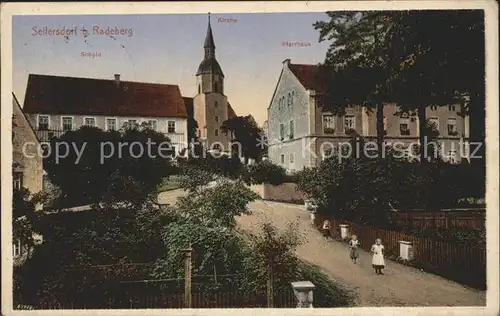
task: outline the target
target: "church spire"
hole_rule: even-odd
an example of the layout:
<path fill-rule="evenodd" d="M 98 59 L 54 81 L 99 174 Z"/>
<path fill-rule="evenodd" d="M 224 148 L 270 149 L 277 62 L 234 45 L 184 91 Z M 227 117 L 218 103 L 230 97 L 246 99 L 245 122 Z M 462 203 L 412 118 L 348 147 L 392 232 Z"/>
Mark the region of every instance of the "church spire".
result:
<path fill-rule="evenodd" d="M 215 57 L 215 47 L 212 30 L 210 22 L 210 13 L 208 13 L 208 25 L 207 32 L 204 44 L 205 54 L 205 58 Z"/>
<path fill-rule="evenodd" d="M 210 21 L 210 12 L 208 15 L 208 26 L 205 40 L 204 45 L 204 57 L 197 71 L 196 75 L 205 74 L 213 74 L 220 75 L 224 77 L 222 70 L 216 59 L 215 54 L 215 47 L 213 35 L 211 26 Z"/>

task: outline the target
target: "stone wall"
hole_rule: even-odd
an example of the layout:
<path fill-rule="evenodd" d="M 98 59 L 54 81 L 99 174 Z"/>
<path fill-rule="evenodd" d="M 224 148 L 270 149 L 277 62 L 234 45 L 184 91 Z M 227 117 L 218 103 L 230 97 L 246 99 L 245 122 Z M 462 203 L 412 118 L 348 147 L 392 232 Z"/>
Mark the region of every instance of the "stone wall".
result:
<path fill-rule="evenodd" d="M 261 196 L 265 200 L 284 202 L 293 203 L 303 203 L 305 197 L 303 193 L 296 190 L 296 183 L 283 183 L 283 184 L 275 186 L 268 184 L 254 185 L 250 186 L 250 189 Z"/>

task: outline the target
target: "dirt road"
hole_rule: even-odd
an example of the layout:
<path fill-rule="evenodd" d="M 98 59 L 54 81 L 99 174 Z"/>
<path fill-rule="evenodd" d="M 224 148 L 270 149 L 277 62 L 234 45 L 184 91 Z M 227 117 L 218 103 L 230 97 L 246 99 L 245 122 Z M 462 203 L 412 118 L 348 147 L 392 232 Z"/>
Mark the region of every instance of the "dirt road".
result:
<path fill-rule="evenodd" d="M 485 292 L 467 288 L 459 284 L 431 274 L 386 260 L 385 275 L 376 276 L 371 267 L 371 255 L 360 249 L 360 260 L 358 264 L 353 264 L 348 255 L 348 250 L 345 244 L 333 241 L 326 242 L 319 232 L 310 225 L 309 214 L 302 206 L 262 201 L 257 201 L 248 205 L 252 211 L 251 215 L 238 217 L 238 223 L 241 228 L 247 230 L 258 230 L 261 222 L 265 220 L 270 221 L 280 228 L 284 228 L 287 223 L 298 219 L 300 229 L 305 235 L 306 242 L 297 249 L 297 255 L 302 259 L 321 268 L 326 275 L 357 293 L 356 305 L 365 307 L 378 306 L 482 306 L 486 304 Z M 171 202 L 183 193 L 175 191 L 160 193 L 160 201 L 164 203 Z"/>

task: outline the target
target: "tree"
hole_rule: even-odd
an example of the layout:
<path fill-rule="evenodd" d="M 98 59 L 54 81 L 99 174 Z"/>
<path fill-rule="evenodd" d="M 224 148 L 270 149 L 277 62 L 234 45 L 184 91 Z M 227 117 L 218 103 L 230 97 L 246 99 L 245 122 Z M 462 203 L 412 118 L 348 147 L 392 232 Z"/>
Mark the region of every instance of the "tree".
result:
<path fill-rule="evenodd" d="M 261 234 L 248 234 L 253 255 L 251 258 L 253 266 L 257 265 L 258 269 L 263 275 L 259 278 L 267 280 L 268 294 L 268 300 L 273 298 L 274 287 L 282 288 L 289 286 L 288 281 L 297 277 L 298 267 L 299 262 L 295 255 L 295 251 L 298 246 L 302 244 L 302 236 L 298 232 L 298 222 L 292 222 L 288 223 L 284 231 L 280 232 L 277 228 L 270 223 L 266 222 L 261 224 Z M 268 302 L 272 308 L 272 302 Z"/>
<path fill-rule="evenodd" d="M 50 144 L 50 153 L 43 163 L 51 181 L 62 189 L 62 197 L 67 205 L 88 204 L 99 202 L 112 202 L 125 201 L 129 204 L 141 204 L 148 195 L 156 191 L 156 187 L 169 175 L 174 172 L 170 160 L 167 156 L 171 150 L 169 139 L 163 134 L 157 132 L 145 126 L 125 126 L 122 131 L 105 131 L 92 127 L 83 127 L 78 130 L 67 132 L 60 137 L 52 140 Z"/>
<path fill-rule="evenodd" d="M 241 150 L 241 154 L 245 159 L 245 164 L 247 164 L 250 157 L 256 160 L 260 157 L 263 150 L 261 133 L 262 135 L 262 130 L 257 124 L 253 116 L 249 115 L 247 116 L 238 116 L 225 121 L 221 124 L 221 131 L 225 133 L 232 133 L 237 144 L 234 144 L 233 151 Z M 240 145 L 241 149 L 236 146 Z"/>
<path fill-rule="evenodd" d="M 388 62 L 391 57 L 386 50 L 387 38 L 390 34 L 388 26 L 390 22 L 390 15 L 384 14 L 383 11 L 363 12 L 347 11 L 349 12 L 327 12 L 330 21 L 319 21 L 314 24 L 315 29 L 319 30 L 320 36 L 320 42 L 328 39 L 332 41 L 327 53 L 325 60 L 318 73 L 319 79 L 325 81 L 325 91 L 322 102 L 324 110 L 343 115 L 347 106 L 357 104 L 366 106 L 371 110 L 376 108 L 377 126 L 377 141 L 380 153 L 384 137 L 383 114 L 384 101 L 388 98 L 387 88 L 383 83 L 389 75 Z"/>
<path fill-rule="evenodd" d="M 14 188 L 13 195 L 12 213 L 13 243 L 20 241 L 22 247 L 26 248 L 28 252 L 28 258 L 34 245 L 34 240 L 33 235 L 36 231 L 36 226 L 37 215 L 35 209 L 36 202 L 31 198 L 29 190 L 23 188 L 19 190 Z"/>
<path fill-rule="evenodd" d="M 458 102 L 464 105 L 464 113 L 476 113 L 479 120 L 483 117 L 484 106 L 484 14 L 481 10 L 471 11 L 461 10 L 437 11 L 412 10 L 404 11 L 328 12 L 330 22 L 316 22 L 315 27 L 320 30 L 320 40 L 328 39 L 333 40 L 325 60 L 326 65 L 335 66 L 330 77 L 345 79 L 350 76 L 349 71 L 365 73 L 366 77 L 361 85 L 361 95 L 369 101 L 375 100 L 380 101 L 385 99 L 398 104 L 403 111 L 415 111 L 419 118 L 420 130 L 420 143 L 425 144 L 425 110 L 428 105 L 447 106 Z M 330 94 L 338 93 L 341 97 L 353 95 L 349 89 L 340 89 L 330 84 L 327 88 L 332 89 Z M 378 111 L 378 130 L 380 142 L 380 111 Z M 425 163 L 424 151 L 421 151 L 420 161 Z M 464 40 L 474 44 L 463 46 Z M 470 72 L 471 76 L 460 75 Z M 443 76 L 451 80 L 442 80 Z M 470 103 L 464 102 L 470 97 Z"/>

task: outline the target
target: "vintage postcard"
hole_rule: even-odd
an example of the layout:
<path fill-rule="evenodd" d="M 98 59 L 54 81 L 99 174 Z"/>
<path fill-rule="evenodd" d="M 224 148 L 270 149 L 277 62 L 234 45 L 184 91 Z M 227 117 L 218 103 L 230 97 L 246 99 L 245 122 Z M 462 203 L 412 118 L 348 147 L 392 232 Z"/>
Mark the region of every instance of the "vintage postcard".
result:
<path fill-rule="evenodd" d="M 55 314 L 192 315 L 254 314 L 305 315 L 498 315 L 499 216 L 498 189 L 499 142 L 498 133 L 498 4 L 494 1 L 371 1 L 291 2 L 56 3 L 2 4 L 2 315 L 17 315 L 51 311 Z"/>

